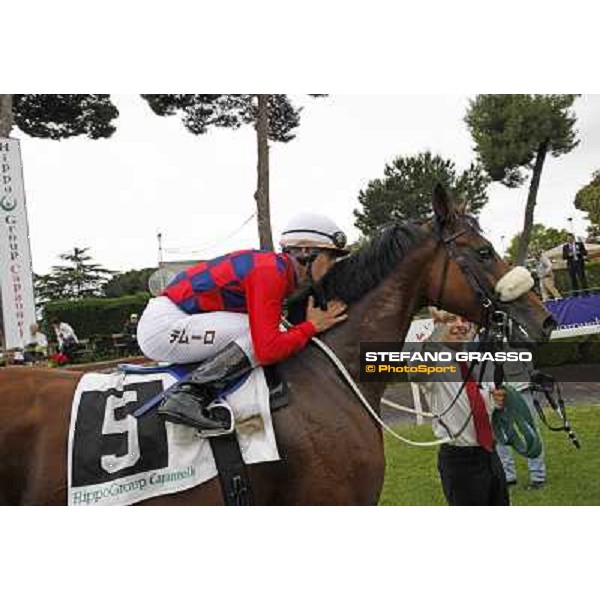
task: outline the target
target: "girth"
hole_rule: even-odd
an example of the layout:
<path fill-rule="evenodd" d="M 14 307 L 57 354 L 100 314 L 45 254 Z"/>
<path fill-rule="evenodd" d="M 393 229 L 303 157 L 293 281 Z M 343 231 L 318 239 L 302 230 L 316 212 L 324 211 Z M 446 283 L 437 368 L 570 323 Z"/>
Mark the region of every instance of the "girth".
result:
<path fill-rule="evenodd" d="M 252 487 L 247 468 L 243 460 L 237 436 L 234 429 L 233 433 L 226 435 L 208 438 L 212 449 L 224 499 L 225 505 L 230 506 L 249 506 L 254 504 Z M 263 367 L 270 395 L 271 412 L 289 405 L 288 386 L 280 374 L 277 365 Z"/>

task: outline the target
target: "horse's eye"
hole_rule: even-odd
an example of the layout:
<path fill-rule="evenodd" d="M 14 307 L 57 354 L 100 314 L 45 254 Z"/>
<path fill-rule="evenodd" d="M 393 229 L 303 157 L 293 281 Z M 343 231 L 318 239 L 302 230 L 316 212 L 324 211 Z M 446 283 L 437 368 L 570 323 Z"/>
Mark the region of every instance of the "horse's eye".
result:
<path fill-rule="evenodd" d="M 486 246 L 478 249 L 477 252 L 479 259 L 483 261 L 491 259 L 494 255 L 494 251 L 493 250 L 490 246 Z"/>

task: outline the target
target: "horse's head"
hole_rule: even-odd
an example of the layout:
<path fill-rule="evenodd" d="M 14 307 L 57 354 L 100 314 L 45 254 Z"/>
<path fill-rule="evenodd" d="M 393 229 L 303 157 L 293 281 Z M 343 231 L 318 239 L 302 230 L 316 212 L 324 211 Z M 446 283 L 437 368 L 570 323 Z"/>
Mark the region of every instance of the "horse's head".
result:
<path fill-rule="evenodd" d="M 457 206 L 441 185 L 436 185 L 433 197 L 434 218 L 431 225 L 433 234 L 438 238 L 437 248 L 427 284 L 426 296 L 429 303 L 463 316 L 480 325 L 487 325 L 495 310 L 506 313 L 519 327 L 512 327 L 511 342 L 533 341 L 538 342 L 547 340 L 556 325 L 556 321 L 532 291 L 533 281 L 528 272 L 522 267 L 511 268 L 495 251 L 491 243 L 482 236 L 475 218 L 465 215 L 461 207 Z"/>

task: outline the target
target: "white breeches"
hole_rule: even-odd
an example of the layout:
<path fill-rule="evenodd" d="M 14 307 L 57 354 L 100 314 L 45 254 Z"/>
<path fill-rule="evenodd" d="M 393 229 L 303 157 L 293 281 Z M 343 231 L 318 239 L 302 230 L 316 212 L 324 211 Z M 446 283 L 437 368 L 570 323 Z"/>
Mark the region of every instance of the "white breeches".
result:
<path fill-rule="evenodd" d="M 254 365 L 256 364 L 250 335 L 248 315 L 229 312 L 214 312 L 189 315 L 166 297 L 158 297 L 150 300 L 139 321 L 137 333 L 139 346 L 144 354 L 151 360 L 182 364 L 202 361 L 214 355 L 233 340 L 246 354 Z"/>

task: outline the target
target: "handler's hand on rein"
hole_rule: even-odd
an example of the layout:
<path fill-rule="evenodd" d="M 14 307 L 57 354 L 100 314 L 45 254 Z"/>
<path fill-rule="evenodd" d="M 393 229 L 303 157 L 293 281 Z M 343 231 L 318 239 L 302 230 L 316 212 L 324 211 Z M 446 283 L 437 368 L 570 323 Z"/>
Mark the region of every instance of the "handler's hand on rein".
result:
<path fill-rule="evenodd" d="M 338 300 L 333 300 L 328 302 L 326 311 L 315 307 L 314 302 L 314 298 L 310 297 L 308 301 L 307 312 L 307 320 L 313 324 L 318 333 L 324 332 L 339 323 L 347 319 L 347 314 L 344 314 L 347 308 L 346 304 Z"/>
<path fill-rule="evenodd" d="M 494 389 L 491 393 L 493 399 L 497 407 L 500 409 L 504 408 L 505 398 L 506 398 L 506 394 L 505 390 L 500 388 L 501 389 Z"/>

